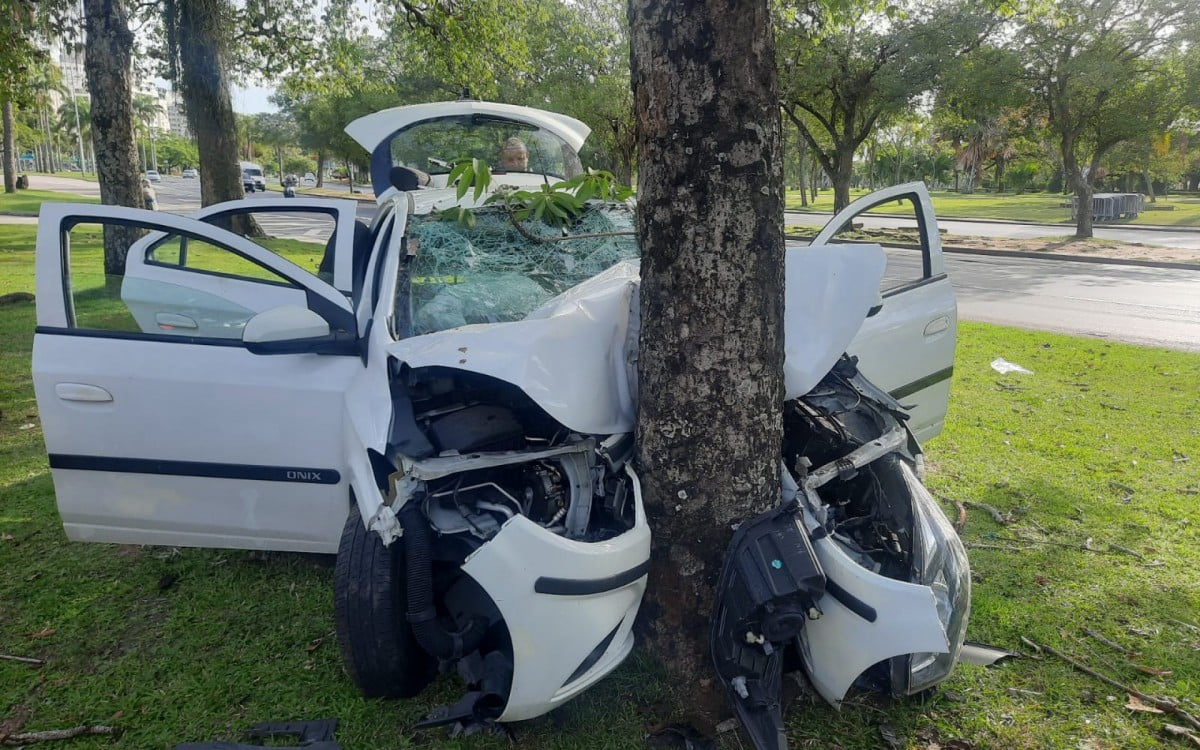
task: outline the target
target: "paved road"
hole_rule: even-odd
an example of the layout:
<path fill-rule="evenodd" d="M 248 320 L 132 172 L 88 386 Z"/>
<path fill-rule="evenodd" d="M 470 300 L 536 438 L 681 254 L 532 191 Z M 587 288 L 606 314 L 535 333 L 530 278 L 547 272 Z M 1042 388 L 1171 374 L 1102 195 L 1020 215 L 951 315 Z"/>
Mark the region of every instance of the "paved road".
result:
<path fill-rule="evenodd" d="M 947 253 L 946 266 L 956 292 L 960 319 L 1200 352 L 1200 271 L 1037 258 L 987 256 Z M 904 278 L 919 276 L 919 260 L 912 251 L 889 252 L 888 273 Z"/>
<path fill-rule="evenodd" d="M 947 253 L 947 268 L 958 295 L 960 318 L 1200 352 L 1200 271 L 1038 258 L 983 256 Z M 168 177 L 156 185 L 161 209 L 185 213 L 199 209 L 199 181 Z M 985 230 L 1046 236 L 1046 226 L 946 221 L 939 224 L 951 233 L 980 234 Z M 889 272 L 911 278 L 918 275 L 915 253 L 899 251 L 889 253 Z M 1200 248 L 1200 233 L 1141 231 L 1140 242 L 1178 235 Z M 77 180 L 58 180 L 67 185 L 51 187 L 40 181 L 54 178 L 35 178 L 33 187 L 82 191 Z M 358 215 L 368 219 L 375 209 L 372 202 L 363 202 Z M 291 230 L 299 233 L 312 230 L 307 224 L 299 224 Z M 275 196 L 279 193 L 257 194 L 251 197 Z M 820 222 L 820 216 L 805 217 Z M 896 227 L 895 218 L 886 223 Z"/>
<path fill-rule="evenodd" d="M 1025 239 L 1064 236 L 1074 234 L 1073 225 L 1058 224 L 1026 224 L 1003 221 L 975 221 L 938 218 L 938 227 L 950 235 Z M 1160 245 L 1168 247 L 1200 250 L 1200 230 L 1149 229 L 1132 226 L 1114 226 L 1097 224 L 1094 228 L 1094 237 L 1131 243 Z M 861 216 L 855 221 L 862 221 L 867 227 L 878 228 L 915 227 L 915 220 L 886 217 Z M 786 220 L 787 225 L 817 226 L 829 220 L 832 216 L 828 214 L 787 213 Z"/>

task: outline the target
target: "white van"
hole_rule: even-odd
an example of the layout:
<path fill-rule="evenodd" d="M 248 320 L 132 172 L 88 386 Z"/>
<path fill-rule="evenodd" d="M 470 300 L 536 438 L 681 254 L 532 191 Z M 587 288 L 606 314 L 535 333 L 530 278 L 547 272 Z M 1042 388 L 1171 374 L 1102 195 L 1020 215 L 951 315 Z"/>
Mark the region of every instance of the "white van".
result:
<path fill-rule="evenodd" d="M 248 193 L 254 192 L 255 190 L 262 191 L 266 190 L 264 175 L 262 168 L 259 164 L 243 161 L 240 164 L 244 190 Z"/>

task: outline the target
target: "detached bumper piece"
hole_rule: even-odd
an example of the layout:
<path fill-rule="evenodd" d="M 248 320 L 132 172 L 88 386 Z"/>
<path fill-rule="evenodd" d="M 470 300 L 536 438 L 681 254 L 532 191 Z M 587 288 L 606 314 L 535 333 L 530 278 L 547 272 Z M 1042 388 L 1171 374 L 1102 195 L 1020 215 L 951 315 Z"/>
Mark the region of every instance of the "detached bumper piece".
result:
<path fill-rule="evenodd" d="M 734 534 L 718 587 L 710 643 L 715 665 L 728 698 L 757 750 L 785 750 L 787 746 L 780 702 L 783 650 L 800 633 L 806 622 L 821 615 L 816 603 L 825 592 L 826 578 L 802 526 L 798 504 L 792 502 L 742 523 Z"/>
<path fill-rule="evenodd" d="M 271 741 L 270 747 L 277 748 L 289 747 L 306 750 L 341 750 L 340 745 L 332 740 L 338 724 L 338 719 L 286 722 L 267 722 L 256 724 L 241 733 L 249 740 Z M 245 744 L 221 741 L 186 743 L 176 745 L 174 750 L 261 750 L 264 746 L 260 744 Z M 283 746 L 274 743 L 281 738 L 294 738 L 297 744 L 292 746 Z"/>

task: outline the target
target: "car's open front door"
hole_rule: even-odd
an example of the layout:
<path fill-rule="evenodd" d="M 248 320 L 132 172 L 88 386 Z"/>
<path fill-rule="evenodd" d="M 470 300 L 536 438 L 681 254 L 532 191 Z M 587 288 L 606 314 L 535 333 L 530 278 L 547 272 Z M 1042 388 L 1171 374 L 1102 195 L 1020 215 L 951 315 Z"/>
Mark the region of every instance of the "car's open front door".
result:
<path fill-rule="evenodd" d="M 920 440 L 926 440 L 940 433 L 947 409 L 953 365 L 957 326 L 956 303 L 951 283 L 945 272 L 940 240 L 930 198 L 923 183 L 917 182 L 887 188 L 862 197 L 837 214 L 811 243 L 815 246 L 841 242 L 854 242 L 859 235 L 845 236 L 861 229 L 863 242 L 882 243 L 887 255 L 887 265 L 881 285 L 882 306 L 878 313 L 868 318 L 851 344 L 850 353 L 859 356 L 861 368 L 868 378 L 909 408 L 909 426 Z"/>
<path fill-rule="evenodd" d="M 334 552 L 347 509 L 345 393 L 363 370 L 357 322 L 348 296 L 278 253 L 233 233 L 193 219 L 120 207 L 46 203 L 40 216 L 37 252 L 37 325 L 33 358 L 34 383 L 60 512 L 70 539 L 113 542 Z M 302 324 L 279 328 L 252 346 L 242 340 L 247 327 L 262 332 L 261 321 L 279 319 Z M 104 275 L 105 252 L 130 254 L 124 278 Z"/>

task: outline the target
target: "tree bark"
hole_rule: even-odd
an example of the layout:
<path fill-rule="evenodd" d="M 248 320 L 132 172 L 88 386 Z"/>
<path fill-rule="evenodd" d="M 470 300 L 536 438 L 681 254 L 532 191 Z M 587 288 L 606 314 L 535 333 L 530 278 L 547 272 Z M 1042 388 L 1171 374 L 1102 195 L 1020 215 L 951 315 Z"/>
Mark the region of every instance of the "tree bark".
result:
<path fill-rule="evenodd" d="M 642 249 L 638 437 L 645 501 L 654 534 L 649 582 L 640 628 L 645 647 L 661 660 L 684 691 L 690 721 L 706 730 L 726 709 L 713 669 L 708 642 L 714 593 L 734 524 L 772 506 L 779 498 L 783 387 L 783 180 L 773 34 L 766 0 L 630 0 L 632 83 L 637 121 L 639 194 L 638 233 Z"/>
<path fill-rule="evenodd" d="M 84 0 L 86 33 L 85 58 L 88 86 L 92 101 L 91 116 L 93 139 L 98 146 L 95 170 L 99 180 L 101 204 L 141 207 L 142 197 L 138 174 L 138 161 L 133 130 L 131 54 L 133 45 L 133 35 L 129 26 L 128 13 L 124 0 Z M 137 231 L 126 227 L 105 226 L 105 274 L 112 276 L 123 276 L 127 249 Z"/>
<path fill-rule="evenodd" d="M 226 8 L 224 0 L 178 0 L 179 78 L 189 125 L 197 143 L 200 165 L 201 200 L 203 206 L 244 197 L 238 154 L 238 137 L 225 64 L 224 20 Z M 250 227 L 232 227 L 236 231 L 248 232 Z"/>
<path fill-rule="evenodd" d="M 854 148 L 839 148 L 836 155 L 837 161 L 835 170 L 831 177 L 833 181 L 834 193 L 834 213 L 838 212 L 850 204 L 850 187 L 853 176 L 853 164 Z"/>
<path fill-rule="evenodd" d="M 321 188 L 324 184 L 324 166 L 326 155 L 323 151 L 318 151 L 317 154 L 316 180 L 315 187 Z"/>
<path fill-rule="evenodd" d="M 12 193 L 16 192 L 16 182 L 17 162 L 16 155 L 14 106 L 11 101 L 5 100 L 2 106 L 3 136 L 3 161 L 4 193 Z"/>

